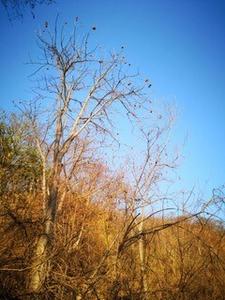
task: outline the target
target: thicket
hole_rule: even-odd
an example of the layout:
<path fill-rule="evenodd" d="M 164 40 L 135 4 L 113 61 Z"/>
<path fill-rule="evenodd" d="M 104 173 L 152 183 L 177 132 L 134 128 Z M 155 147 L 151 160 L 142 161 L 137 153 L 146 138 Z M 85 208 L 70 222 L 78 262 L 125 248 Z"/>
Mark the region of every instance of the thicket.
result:
<path fill-rule="evenodd" d="M 224 299 L 225 271 L 225 241 L 223 224 L 198 216 L 186 215 L 178 217 L 167 217 L 147 216 L 144 225 L 144 230 L 140 231 L 141 216 L 122 209 L 118 203 L 125 197 L 129 198 L 132 194 L 132 188 L 125 183 L 121 174 L 114 176 L 102 162 L 93 160 L 79 168 L 76 173 L 79 179 L 70 191 L 67 191 L 64 201 L 58 212 L 53 236 L 47 259 L 49 263 L 46 279 L 36 299 L 95 299 L 152 299 Z M 41 162 L 32 144 L 27 141 L 27 128 L 14 120 L 14 124 L 7 124 L 6 120 L 1 121 L 1 167 L 0 238 L 0 267 L 1 299 L 34 299 L 35 295 L 29 293 L 28 287 L 32 264 L 33 250 L 43 231 L 44 221 L 42 212 L 43 208 L 41 188 Z M 144 275 L 140 258 L 140 239 L 142 239 L 144 250 Z M 61 178 L 60 189 L 62 194 L 66 184 L 65 179 Z M 143 295 L 143 274 L 147 285 Z"/>

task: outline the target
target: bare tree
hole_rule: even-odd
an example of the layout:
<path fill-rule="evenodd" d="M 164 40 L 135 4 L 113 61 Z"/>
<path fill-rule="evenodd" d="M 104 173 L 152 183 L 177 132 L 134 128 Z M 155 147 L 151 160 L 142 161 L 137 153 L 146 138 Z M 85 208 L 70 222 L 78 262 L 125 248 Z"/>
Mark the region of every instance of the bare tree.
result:
<path fill-rule="evenodd" d="M 44 227 L 43 234 L 38 238 L 33 260 L 29 288 L 33 292 L 38 292 L 44 283 L 51 265 L 49 254 L 54 238 L 54 229 L 58 210 L 63 197 L 59 188 L 62 177 L 69 182 L 76 177 L 75 166 L 79 139 L 84 139 L 88 137 L 97 141 L 111 140 L 118 142 L 117 134 L 115 130 L 118 114 L 122 114 L 132 122 L 140 119 L 138 112 L 151 110 L 151 104 L 144 92 L 145 88 L 150 87 L 148 80 L 144 80 L 129 71 L 130 67 L 123 55 L 123 45 L 119 53 L 102 54 L 98 47 L 90 50 L 89 45 L 89 33 L 81 37 L 77 32 L 77 25 L 75 24 L 73 32 L 68 35 L 65 29 L 66 23 L 59 32 L 57 22 L 53 34 L 47 28 L 38 37 L 38 43 L 42 53 L 41 59 L 37 61 L 32 61 L 33 66 L 38 66 L 33 75 L 39 72 L 42 76 L 39 81 L 39 86 L 36 92 L 41 100 L 39 108 L 41 116 L 37 114 L 37 103 L 23 109 L 30 122 L 42 162 L 43 172 L 42 190 L 43 194 L 43 205 Z M 91 30 L 96 31 L 95 26 Z"/>
<path fill-rule="evenodd" d="M 149 218 L 160 213 L 164 213 L 167 209 L 172 211 L 173 207 L 160 207 L 158 202 L 162 202 L 169 197 L 167 193 L 162 191 L 161 185 L 164 179 L 165 181 L 164 173 L 168 170 L 174 169 L 177 163 L 178 155 L 175 155 L 170 158 L 168 156 L 168 145 L 170 142 L 170 136 L 172 124 L 174 120 L 174 116 L 170 113 L 168 120 L 168 123 L 160 127 L 158 126 L 151 128 L 146 132 L 142 129 L 142 134 L 144 138 L 144 143 L 146 146 L 143 156 L 143 160 L 138 168 L 137 163 L 134 163 L 133 170 L 134 192 L 132 201 L 135 217 L 138 213 L 138 217 L 134 222 L 134 226 L 135 230 L 133 235 L 131 236 L 131 240 L 135 235 L 138 242 L 138 247 L 140 262 L 140 271 L 142 298 L 146 299 L 150 291 L 150 288 L 147 281 L 146 272 L 146 235 L 153 234 L 150 232 L 154 232 L 154 228 L 151 228 L 149 233 L 149 226 L 146 227 L 145 223 L 149 220 Z M 148 212 L 152 210 L 153 214 Z"/>

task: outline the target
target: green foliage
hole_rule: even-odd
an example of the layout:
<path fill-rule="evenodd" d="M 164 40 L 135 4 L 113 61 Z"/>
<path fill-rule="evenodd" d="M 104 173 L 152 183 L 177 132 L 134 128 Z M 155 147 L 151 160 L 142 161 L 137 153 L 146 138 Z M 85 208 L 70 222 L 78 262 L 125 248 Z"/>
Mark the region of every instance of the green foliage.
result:
<path fill-rule="evenodd" d="M 41 171 L 41 161 L 38 155 L 37 151 L 34 146 L 26 125 L 14 115 L 11 115 L 8 119 L 5 114 L 1 114 L 0 119 L 0 182 L 1 180 L 0 189 L 0 194 L 1 196 L 6 193 L 8 194 L 14 192 L 20 193 L 29 191 L 37 189 L 38 185 L 40 181 Z"/>

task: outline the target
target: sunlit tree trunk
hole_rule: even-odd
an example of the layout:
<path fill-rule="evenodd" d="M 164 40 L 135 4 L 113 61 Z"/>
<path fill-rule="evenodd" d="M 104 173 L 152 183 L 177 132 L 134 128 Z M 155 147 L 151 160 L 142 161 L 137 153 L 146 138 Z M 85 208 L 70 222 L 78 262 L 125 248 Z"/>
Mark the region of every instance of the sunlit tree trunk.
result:
<path fill-rule="evenodd" d="M 146 275 L 146 253 L 144 237 L 142 234 L 141 237 L 138 242 L 139 244 L 139 254 L 140 260 L 141 278 L 141 283 L 142 295 L 142 299 L 147 299 L 146 296 L 148 291 L 148 287 Z M 144 225 L 143 214 L 141 217 L 141 221 L 139 225 L 139 233 L 141 234 L 143 233 Z"/>
<path fill-rule="evenodd" d="M 41 288 L 43 283 L 48 275 L 50 264 L 49 249 L 50 249 L 54 234 L 54 227 L 56 216 L 56 211 L 58 195 L 58 187 L 54 185 L 50 188 L 50 193 L 47 199 L 46 212 L 44 227 L 43 233 L 41 235 L 38 239 L 37 242 L 33 257 L 32 269 L 30 279 L 29 288 L 30 292 L 37 293 L 39 292 Z"/>

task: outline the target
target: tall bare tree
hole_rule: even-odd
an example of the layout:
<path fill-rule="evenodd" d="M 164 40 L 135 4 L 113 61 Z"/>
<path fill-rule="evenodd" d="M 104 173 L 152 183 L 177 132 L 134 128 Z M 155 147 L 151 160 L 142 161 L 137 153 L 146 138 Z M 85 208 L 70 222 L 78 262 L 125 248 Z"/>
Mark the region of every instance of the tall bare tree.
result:
<path fill-rule="evenodd" d="M 123 55 L 123 45 L 118 53 L 103 54 L 98 47 L 90 49 L 89 44 L 89 33 L 82 36 L 77 33 L 77 24 L 70 35 L 65 29 L 65 23 L 60 30 L 57 24 L 53 33 L 47 28 L 49 24 L 45 24 L 45 32 L 38 35 L 38 42 L 42 55 L 41 60 L 31 62 L 36 68 L 34 74 L 41 73 L 38 90 L 36 92 L 41 100 L 39 108 L 42 116 L 37 116 L 37 101 L 35 110 L 33 104 L 24 110 L 30 122 L 42 162 L 43 172 L 42 190 L 43 194 L 43 206 L 44 228 L 42 235 L 38 238 L 33 258 L 29 287 L 31 292 L 39 292 L 48 274 L 48 269 L 51 265 L 50 260 L 50 251 L 54 238 L 54 229 L 60 202 L 64 199 L 59 187 L 60 181 L 64 178 L 69 182 L 75 178 L 75 167 L 79 140 L 88 136 L 96 141 L 110 139 L 118 142 L 117 133 L 115 129 L 118 121 L 118 114 L 122 114 L 132 122 L 140 120 L 139 111 L 151 111 L 151 104 L 145 93 L 145 88 L 150 87 L 148 80 L 141 79 L 130 71 L 130 66 Z M 96 31 L 95 26 L 91 30 Z"/>

